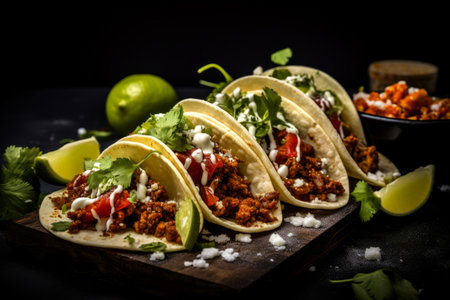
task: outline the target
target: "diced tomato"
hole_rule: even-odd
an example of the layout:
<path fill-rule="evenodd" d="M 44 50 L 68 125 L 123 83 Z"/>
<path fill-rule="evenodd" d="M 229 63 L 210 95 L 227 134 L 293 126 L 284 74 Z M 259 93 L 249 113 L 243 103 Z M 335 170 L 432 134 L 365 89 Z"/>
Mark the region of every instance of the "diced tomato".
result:
<path fill-rule="evenodd" d="M 216 154 L 203 153 L 203 159 L 201 162 L 197 162 L 192 156 L 192 153 L 198 149 L 192 149 L 188 151 L 183 153 L 177 152 L 176 154 L 181 163 L 185 165 L 188 157 L 191 161 L 187 170 L 195 184 L 201 184 L 202 174 L 203 176 L 202 162 L 205 166 L 205 170 L 208 174 L 208 181 L 216 169 L 217 168 L 222 168 L 223 164 L 220 156 Z M 214 164 L 211 160 L 211 155 L 215 155 L 216 160 Z"/>
<path fill-rule="evenodd" d="M 110 197 L 112 193 L 111 191 L 100 196 L 97 201 L 87 206 L 86 209 L 88 213 L 85 216 L 84 221 L 92 221 L 94 218 L 91 212 L 93 208 L 99 218 L 103 218 L 108 217 L 111 213 Z M 129 196 L 129 192 L 125 190 L 124 192 L 118 193 L 114 195 L 114 208 L 116 212 L 130 205 L 128 198 Z"/>
<path fill-rule="evenodd" d="M 200 193 L 203 200 L 206 204 L 209 207 L 215 204 L 219 199 L 218 197 L 214 195 L 212 190 L 210 187 L 201 185 L 200 189 Z"/>
<path fill-rule="evenodd" d="M 285 163 L 288 158 L 297 156 L 297 152 L 296 149 L 298 141 L 298 137 L 296 134 L 290 133 L 286 133 L 283 140 L 286 141 L 282 145 L 278 147 L 278 152 L 275 160 L 278 164 L 282 164 Z"/>

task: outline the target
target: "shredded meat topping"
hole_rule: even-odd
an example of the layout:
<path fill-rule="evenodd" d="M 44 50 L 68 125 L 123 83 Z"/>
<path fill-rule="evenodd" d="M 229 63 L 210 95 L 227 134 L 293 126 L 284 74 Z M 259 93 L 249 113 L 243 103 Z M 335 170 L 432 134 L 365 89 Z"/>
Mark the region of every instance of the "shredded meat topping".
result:
<path fill-rule="evenodd" d="M 366 146 L 368 147 L 363 146 L 359 143 L 359 139 L 352 134 L 349 134 L 343 141 L 345 146 L 352 157 L 358 165 L 366 175 L 368 172 L 375 173 L 378 169 L 379 158 L 378 153 L 375 146 Z"/>

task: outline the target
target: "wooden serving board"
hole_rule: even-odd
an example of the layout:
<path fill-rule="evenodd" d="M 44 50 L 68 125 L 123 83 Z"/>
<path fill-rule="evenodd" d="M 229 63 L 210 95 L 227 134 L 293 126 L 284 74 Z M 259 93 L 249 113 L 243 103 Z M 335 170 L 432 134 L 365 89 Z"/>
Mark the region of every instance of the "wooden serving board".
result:
<path fill-rule="evenodd" d="M 215 244 L 220 250 L 231 248 L 240 254 L 234 262 L 227 262 L 219 256 L 208 260 L 209 268 L 186 267 L 184 261 L 194 261 L 201 250 L 196 250 L 172 253 L 166 253 L 164 260 L 150 261 L 150 254 L 83 246 L 59 239 L 44 229 L 40 224 L 36 211 L 12 222 L 7 237 L 12 246 L 25 247 L 35 252 L 50 253 L 54 251 L 76 260 L 93 264 L 104 274 L 114 274 L 115 279 L 130 278 L 136 283 L 142 282 L 139 287 L 152 294 L 176 295 L 201 292 L 202 295 L 229 295 L 246 293 L 264 285 L 275 277 L 294 275 L 306 270 L 330 253 L 351 231 L 357 223 L 359 205 L 351 201 L 345 207 L 333 211 L 304 209 L 284 204 L 283 218 L 295 215 L 298 211 L 303 214 L 310 212 L 322 223 L 320 228 L 310 228 L 298 227 L 284 221 L 280 227 L 273 231 L 251 234 L 252 243 L 244 243 L 235 240 L 236 232 L 208 223 L 204 227 L 213 235 L 226 234 L 231 240 L 225 244 Z M 278 233 L 286 242 L 286 249 L 278 250 L 268 241 L 272 233 Z"/>

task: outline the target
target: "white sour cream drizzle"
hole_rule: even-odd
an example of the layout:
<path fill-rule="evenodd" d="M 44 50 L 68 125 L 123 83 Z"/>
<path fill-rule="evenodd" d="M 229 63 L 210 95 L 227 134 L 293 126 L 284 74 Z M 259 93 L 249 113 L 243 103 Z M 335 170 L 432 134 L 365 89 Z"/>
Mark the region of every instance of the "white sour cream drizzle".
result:
<path fill-rule="evenodd" d="M 145 199 L 147 191 L 148 176 L 144 170 L 141 170 L 140 176 L 139 177 L 139 181 L 136 188 L 136 199 L 139 201 L 141 201 Z"/>
<path fill-rule="evenodd" d="M 208 171 L 206 170 L 206 166 L 204 162 L 205 158 L 205 154 L 210 154 L 209 157 L 212 163 L 215 164 L 216 162 L 216 158 L 214 154 L 214 142 L 211 141 L 211 137 L 208 133 L 203 133 L 204 125 L 196 125 L 195 128 L 186 132 L 187 135 L 190 139 L 193 145 L 198 148 L 192 152 L 191 156 L 197 163 L 201 163 L 202 171 L 201 184 L 206 185 L 208 178 Z M 191 158 L 188 157 L 185 162 L 184 166 L 187 171 L 192 162 Z"/>
<path fill-rule="evenodd" d="M 122 185 L 119 185 L 113 192 L 110 196 L 110 204 L 111 208 L 110 215 L 106 223 L 106 230 L 109 230 L 109 228 L 113 221 L 113 215 L 115 211 L 114 202 L 114 198 L 116 194 L 121 193 L 122 193 L 123 189 Z"/>

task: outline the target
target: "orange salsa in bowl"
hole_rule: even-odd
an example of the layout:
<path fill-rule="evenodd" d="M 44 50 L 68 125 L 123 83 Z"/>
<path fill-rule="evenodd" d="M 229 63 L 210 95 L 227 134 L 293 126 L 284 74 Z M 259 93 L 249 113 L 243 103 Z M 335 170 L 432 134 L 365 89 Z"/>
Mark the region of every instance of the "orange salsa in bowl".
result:
<path fill-rule="evenodd" d="M 369 94 L 362 91 L 353 95 L 353 102 L 357 110 L 364 113 L 398 119 L 421 120 L 435 120 L 450 119 L 450 98 L 439 99 L 429 96 L 426 90 L 412 87 L 409 87 L 405 81 L 401 81 L 386 87 L 382 93 L 373 91 Z"/>

